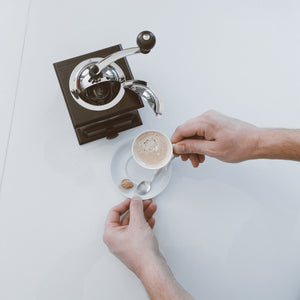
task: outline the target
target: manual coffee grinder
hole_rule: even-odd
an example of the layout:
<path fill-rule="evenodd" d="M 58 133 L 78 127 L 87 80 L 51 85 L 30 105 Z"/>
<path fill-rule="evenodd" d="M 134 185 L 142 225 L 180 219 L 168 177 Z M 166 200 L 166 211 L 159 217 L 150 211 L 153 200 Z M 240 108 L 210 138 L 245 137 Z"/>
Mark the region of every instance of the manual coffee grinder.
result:
<path fill-rule="evenodd" d="M 117 137 L 120 132 L 143 124 L 138 109 L 143 107 L 144 102 L 148 103 L 157 117 L 162 114 L 161 104 L 154 92 L 145 81 L 134 79 L 127 61 L 126 57 L 130 55 L 141 53 L 146 54 L 154 47 L 156 40 L 154 34 L 149 31 L 143 31 L 137 37 L 137 47 L 122 49 L 121 44 L 83 55 L 55 63 L 54 66 L 60 85 L 79 143 L 84 144 L 105 137 L 109 139 Z"/>

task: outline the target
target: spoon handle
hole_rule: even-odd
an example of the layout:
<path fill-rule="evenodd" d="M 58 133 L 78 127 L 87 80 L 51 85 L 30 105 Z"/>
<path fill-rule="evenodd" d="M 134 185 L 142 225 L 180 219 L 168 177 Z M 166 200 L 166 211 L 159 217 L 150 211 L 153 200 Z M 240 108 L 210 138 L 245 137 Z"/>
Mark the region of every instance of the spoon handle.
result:
<path fill-rule="evenodd" d="M 174 158 L 175 160 L 175 156 L 173 156 L 165 167 L 161 168 L 155 172 L 153 176 L 150 181 L 152 183 L 155 179 L 164 169 L 168 167 L 173 160 Z"/>

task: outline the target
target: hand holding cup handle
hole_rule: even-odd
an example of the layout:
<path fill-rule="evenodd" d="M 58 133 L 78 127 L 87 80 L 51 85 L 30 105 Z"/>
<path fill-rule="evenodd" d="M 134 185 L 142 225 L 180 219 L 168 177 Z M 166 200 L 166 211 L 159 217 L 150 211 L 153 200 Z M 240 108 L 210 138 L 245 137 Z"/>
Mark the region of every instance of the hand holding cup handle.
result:
<path fill-rule="evenodd" d="M 205 161 L 205 155 L 199 154 L 190 153 L 190 154 L 177 154 L 178 148 L 179 147 L 175 146 L 177 144 L 172 144 L 173 146 L 174 157 L 181 157 L 182 161 L 186 161 L 189 159 L 191 162 L 194 168 L 196 168 L 202 163 Z M 194 136 L 186 138 L 183 138 L 183 140 L 205 140 L 205 137 L 196 135 L 194 135 Z M 179 152 L 181 152 L 180 150 Z"/>

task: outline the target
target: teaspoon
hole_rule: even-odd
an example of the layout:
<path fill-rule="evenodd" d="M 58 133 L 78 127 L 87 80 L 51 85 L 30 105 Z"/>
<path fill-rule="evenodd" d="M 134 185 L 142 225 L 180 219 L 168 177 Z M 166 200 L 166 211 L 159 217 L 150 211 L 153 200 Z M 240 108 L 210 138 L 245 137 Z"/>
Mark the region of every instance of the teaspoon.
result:
<path fill-rule="evenodd" d="M 175 157 L 174 155 L 166 166 L 156 171 L 151 179 L 152 180 L 147 181 L 147 180 L 142 181 L 138 184 L 136 189 L 136 193 L 140 195 L 143 195 L 147 193 L 151 190 L 152 184 L 153 182 L 163 170 L 167 167 L 168 167 Z"/>

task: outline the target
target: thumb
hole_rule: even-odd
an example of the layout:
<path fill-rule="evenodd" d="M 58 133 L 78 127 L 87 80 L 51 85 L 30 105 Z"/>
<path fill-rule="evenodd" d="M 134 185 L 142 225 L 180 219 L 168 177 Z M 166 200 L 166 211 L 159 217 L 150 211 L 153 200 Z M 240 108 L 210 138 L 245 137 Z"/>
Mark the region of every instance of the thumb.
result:
<path fill-rule="evenodd" d="M 143 202 L 141 198 L 139 196 L 135 195 L 131 200 L 130 205 L 130 219 L 129 224 L 140 224 L 144 222 L 145 222 L 143 208 Z"/>
<path fill-rule="evenodd" d="M 211 141 L 202 140 L 196 139 L 186 139 L 174 145 L 174 147 L 173 152 L 174 150 L 174 154 L 189 154 L 193 153 L 194 154 L 198 154 L 209 155 L 208 150 L 209 144 L 210 146 Z"/>

